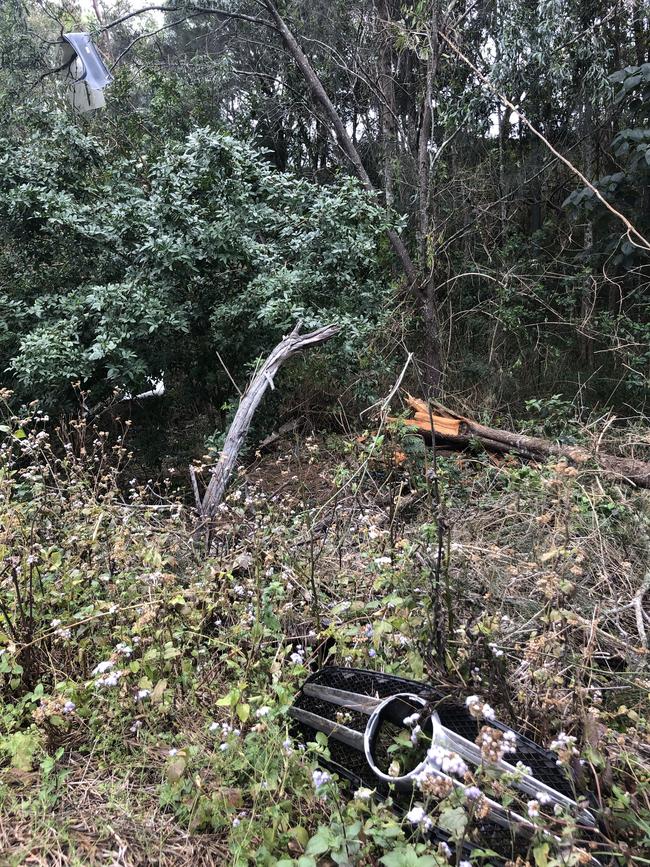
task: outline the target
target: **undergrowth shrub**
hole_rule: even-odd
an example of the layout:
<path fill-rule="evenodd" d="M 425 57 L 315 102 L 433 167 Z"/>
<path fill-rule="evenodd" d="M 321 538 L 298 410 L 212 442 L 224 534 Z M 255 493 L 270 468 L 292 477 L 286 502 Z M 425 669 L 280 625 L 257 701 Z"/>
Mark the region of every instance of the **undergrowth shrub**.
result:
<path fill-rule="evenodd" d="M 173 495 L 129 480 L 128 427 L 118 443 L 78 421 L 54 431 L 34 407 L 3 424 L 0 458 L 0 685 L 3 701 L 0 722 L 0 844 L 19 864 L 31 851 L 46 850 L 55 824 L 59 864 L 85 862 L 80 821 L 110 853 L 114 834 L 128 838 L 134 863 L 146 863 L 154 845 L 162 864 L 190 856 L 195 862 L 313 867 L 328 858 L 338 864 L 446 865 L 447 850 L 418 836 L 426 817 L 461 842 L 473 834 L 476 806 L 452 791 L 415 799 L 407 817 L 318 768 L 328 749 L 325 737 L 303 745 L 292 736 L 287 712 L 296 690 L 310 669 L 328 661 L 432 680 L 461 699 L 472 694 L 543 743 L 555 742 L 559 760 L 581 760 L 586 785 L 594 792 L 604 825 L 594 844 L 600 858 L 641 864 L 648 833 L 647 654 L 627 600 L 637 591 L 649 521 L 645 499 L 610 486 L 592 487 L 585 469 L 575 474 L 562 462 L 523 467 L 513 460 L 495 461 L 483 454 L 437 457 L 441 502 L 436 508 L 425 472 L 430 457 L 421 442 L 398 430 L 349 438 L 302 438 L 242 472 L 219 513 L 213 546 L 206 554 L 191 543 L 192 516 Z M 557 818 L 525 798 L 519 807 L 538 825 L 527 856 L 538 865 L 585 864 L 589 846 L 569 816 Z M 396 739 L 393 761 L 409 763 L 412 742 L 407 727 Z M 495 793 L 488 774 L 481 768 L 471 780 L 482 792 Z M 444 522 L 442 571 L 435 573 L 439 521 Z M 546 832 L 559 826 L 567 843 L 561 852 Z M 80 786 L 93 793 L 90 814 L 76 795 Z M 497 791 L 507 804 L 522 796 L 504 785 Z M 471 860 L 495 863 L 488 852 Z"/>
<path fill-rule="evenodd" d="M 38 128 L 25 137 L 22 130 L 0 140 L 0 215 L 5 231 L 0 246 L 0 272 L 12 286 L 11 297 L 0 296 L 0 363 L 11 372 L 15 388 L 56 408 L 71 402 L 70 383 L 80 381 L 95 403 L 115 389 L 143 391 L 164 372 L 168 389 L 181 380 L 194 399 L 221 401 L 232 394 L 231 374 L 242 384 L 257 360 L 301 319 L 307 328 L 338 321 L 344 328 L 328 352 L 330 376 L 337 381 L 357 367 L 357 356 L 390 312 L 390 286 L 382 276 L 381 259 L 388 219 L 378 201 L 348 177 L 321 187 L 292 174 L 274 171 L 261 151 L 223 131 L 202 127 L 181 135 L 170 132 L 164 145 L 144 134 L 137 143 L 137 155 L 125 156 L 113 147 L 113 131 L 95 122 L 92 133 L 72 123 L 64 112 L 38 113 Z"/>

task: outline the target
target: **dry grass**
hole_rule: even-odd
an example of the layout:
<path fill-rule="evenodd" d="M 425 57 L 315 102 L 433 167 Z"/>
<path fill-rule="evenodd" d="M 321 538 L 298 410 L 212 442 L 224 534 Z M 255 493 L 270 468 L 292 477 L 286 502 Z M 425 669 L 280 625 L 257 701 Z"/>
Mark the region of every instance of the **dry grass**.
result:
<path fill-rule="evenodd" d="M 140 515 L 110 543 L 133 560 L 129 546 L 156 545 L 168 560 L 155 617 L 171 617 L 165 597 L 182 592 L 197 610 L 213 597 L 219 605 L 185 636 L 188 655 L 201 639 L 212 653 L 192 675 L 191 691 L 177 669 L 169 684 L 170 700 L 162 721 L 167 735 L 142 742 L 125 727 L 119 753 L 100 754 L 88 738 L 66 741 L 55 789 L 34 771 L 3 770 L 0 804 L 0 863 L 11 865 L 216 865 L 233 863 L 230 828 L 196 827 L 177 810 L 161 806 L 161 785 L 171 741 L 207 754 L 214 748 L 206 738 L 206 720 L 216 717 L 216 700 L 242 679 L 255 680 L 261 696 L 271 683 L 284 683 L 289 693 L 298 685 L 287 672 L 284 647 L 294 641 L 305 643 L 308 665 L 328 660 L 380 668 L 403 674 L 428 676 L 461 696 L 476 691 L 491 701 L 504 719 L 546 743 L 561 729 L 572 733 L 604 763 L 587 774 L 604 803 L 615 782 L 627 791 L 638 814 L 649 813 L 648 693 L 647 610 L 637 604 L 646 581 L 650 494 L 594 479 L 589 470 L 568 473 L 565 464 L 522 467 L 517 461 L 494 461 L 486 456 L 450 455 L 439 459 L 445 528 L 439 631 L 443 637 L 444 655 L 431 654 L 430 575 L 436 548 L 427 534 L 436 507 L 424 479 L 423 453 L 411 443 L 373 444 L 371 439 L 313 440 L 284 443 L 240 475 L 208 556 L 195 561 L 182 521 L 168 519 L 164 510 L 129 512 Z M 246 631 L 235 583 L 261 603 L 268 576 L 280 577 L 286 594 L 268 608 L 279 624 L 259 638 Z M 636 839 L 610 810 L 604 835 L 622 850 Z M 369 624 L 388 627 L 373 659 L 361 629 Z M 219 792 L 224 785 L 211 764 L 201 769 L 201 792 Z M 289 789 L 281 794 L 315 822 L 322 807 L 309 806 Z M 233 796 L 257 804 L 259 779 Z M 250 841 L 251 852 L 261 843 L 259 835 Z M 113 503 L 116 515 L 129 511 Z"/>

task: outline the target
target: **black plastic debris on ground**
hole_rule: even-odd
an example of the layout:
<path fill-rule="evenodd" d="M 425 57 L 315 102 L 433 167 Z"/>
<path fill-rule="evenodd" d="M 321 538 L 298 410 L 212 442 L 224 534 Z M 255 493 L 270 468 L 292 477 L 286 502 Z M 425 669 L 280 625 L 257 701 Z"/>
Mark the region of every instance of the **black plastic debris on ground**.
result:
<path fill-rule="evenodd" d="M 362 745 L 369 719 L 368 711 L 354 709 L 361 695 L 373 699 L 382 699 L 405 693 L 420 697 L 427 702 L 427 709 L 435 710 L 442 726 L 472 742 L 476 740 L 482 724 L 472 717 L 466 708 L 448 695 L 426 684 L 374 671 L 332 666 L 321 669 L 306 680 L 291 707 L 293 734 L 303 742 L 315 741 L 317 732 L 327 727 L 323 720 L 328 721 L 336 731 L 328 736 L 329 760 L 319 759 L 319 763 L 349 782 L 353 790 L 362 787 L 375 790 L 379 799 L 390 797 L 396 810 L 404 815 L 415 799 L 412 791 L 400 791 L 379 778 L 368 762 Z M 556 764 L 556 756 L 516 731 L 516 753 L 508 755 L 508 762 L 513 765 L 521 762 L 530 768 L 532 776 L 561 795 L 575 799 L 575 786 Z M 477 824 L 463 848 L 488 848 L 498 851 L 504 859 L 513 857 L 525 850 L 528 841 L 517 835 L 514 828 L 508 829 L 489 821 Z M 387 749 L 400 726 L 387 724 L 374 742 L 374 766 L 388 767 L 390 759 Z M 341 691 L 358 697 L 346 705 L 340 693 L 336 702 L 327 700 L 328 690 Z M 449 842 L 448 834 L 434 827 L 428 834 L 435 841 Z M 490 721 L 490 726 L 503 732 L 514 731 L 498 721 Z M 341 740 L 341 728 L 348 731 Z M 320 695 L 313 694 L 325 687 Z"/>

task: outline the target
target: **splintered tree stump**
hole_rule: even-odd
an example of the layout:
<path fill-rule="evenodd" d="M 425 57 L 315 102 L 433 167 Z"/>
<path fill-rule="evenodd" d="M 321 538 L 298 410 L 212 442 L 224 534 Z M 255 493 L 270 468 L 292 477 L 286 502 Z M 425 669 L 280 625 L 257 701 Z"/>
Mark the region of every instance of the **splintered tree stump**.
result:
<path fill-rule="evenodd" d="M 210 525 L 222 500 L 250 426 L 255 412 L 268 388 L 274 389 L 274 378 L 282 365 L 295 354 L 305 349 L 322 344 L 330 339 L 340 331 L 340 327 L 336 325 L 328 325 L 306 334 L 300 335 L 300 321 L 291 333 L 276 346 L 251 381 L 241 399 L 236 413 L 228 432 L 218 461 L 212 471 L 212 475 L 199 509 L 203 527 Z"/>
<path fill-rule="evenodd" d="M 600 452 L 591 452 L 582 447 L 560 445 L 544 438 L 527 436 L 509 431 L 489 427 L 450 411 L 440 404 L 434 403 L 430 408 L 425 401 L 406 395 L 406 402 L 414 411 L 414 419 L 400 419 L 404 424 L 417 430 L 421 433 L 460 447 L 465 447 L 473 441 L 482 444 L 488 451 L 513 452 L 527 458 L 542 458 L 557 456 L 578 465 L 593 461 L 605 472 L 615 475 L 621 480 L 639 487 L 650 488 L 650 463 L 630 458 L 619 457 Z"/>

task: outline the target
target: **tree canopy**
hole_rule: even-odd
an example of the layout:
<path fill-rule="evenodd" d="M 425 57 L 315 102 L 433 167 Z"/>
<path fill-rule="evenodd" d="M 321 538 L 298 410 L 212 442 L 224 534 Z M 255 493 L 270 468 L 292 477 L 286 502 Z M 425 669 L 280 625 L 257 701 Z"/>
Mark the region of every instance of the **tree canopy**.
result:
<path fill-rule="evenodd" d="M 191 381 L 231 386 L 210 355 L 216 347 L 227 365 L 241 371 L 300 315 L 312 324 L 333 318 L 347 327 L 343 365 L 354 379 L 353 354 L 381 332 L 390 309 L 393 337 L 415 350 L 423 380 L 435 391 L 446 386 L 491 391 L 490 399 L 577 387 L 578 379 L 589 381 L 593 399 L 642 400 L 648 376 L 647 249 L 598 198 L 599 193 L 646 238 L 648 233 L 648 19 L 641 3 L 626 17 L 615 2 L 557 0 L 537 4 L 498 0 L 446 6 L 438 0 L 364 0 L 330 3 L 230 0 L 221 4 L 170 3 L 141 13 L 136 6 L 99 5 L 90 13 L 71 2 L 12 2 L 1 11 L 5 56 L 1 102 L 4 125 L 0 208 L 7 230 L 0 249 L 0 269 L 12 277 L 0 326 L 3 365 L 23 392 L 60 400 L 73 378 L 93 389 L 136 386 L 164 371 L 185 370 Z M 67 107 L 58 64 L 60 32 L 89 28 L 115 76 L 105 110 L 81 117 Z"/>

